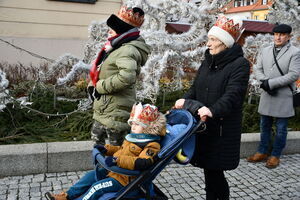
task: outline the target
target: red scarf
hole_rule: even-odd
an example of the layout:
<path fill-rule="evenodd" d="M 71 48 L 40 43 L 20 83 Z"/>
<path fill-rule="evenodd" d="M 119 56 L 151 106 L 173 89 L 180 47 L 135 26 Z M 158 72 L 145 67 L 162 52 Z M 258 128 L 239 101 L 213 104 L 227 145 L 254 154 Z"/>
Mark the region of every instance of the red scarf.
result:
<path fill-rule="evenodd" d="M 96 60 L 92 62 L 92 66 L 90 70 L 90 77 L 93 85 L 96 87 L 96 83 L 97 83 L 99 79 L 100 69 L 101 63 L 103 63 L 108 54 L 119 47 L 120 47 L 120 45 L 124 39 L 129 39 L 127 38 L 133 37 L 135 40 L 138 35 L 139 37 L 139 31 L 135 32 L 131 32 L 127 34 L 123 34 L 121 35 L 119 34 L 112 37 L 110 37 L 106 40 L 108 40 L 104 45 L 104 46 L 100 51 L 97 56 Z M 119 38 L 117 37 L 122 36 Z M 128 42 L 130 41 L 125 41 Z"/>

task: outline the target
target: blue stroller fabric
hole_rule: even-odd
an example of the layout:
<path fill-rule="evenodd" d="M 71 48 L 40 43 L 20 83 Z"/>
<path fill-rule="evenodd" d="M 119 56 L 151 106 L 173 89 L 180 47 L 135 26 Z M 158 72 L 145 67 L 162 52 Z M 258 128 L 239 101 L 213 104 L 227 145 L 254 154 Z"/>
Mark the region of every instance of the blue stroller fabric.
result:
<path fill-rule="evenodd" d="M 172 141 L 179 137 L 183 130 L 184 131 L 186 129 L 187 125 L 185 124 L 177 124 L 173 125 L 167 124 L 167 133 L 165 137 L 167 137 L 162 141 L 161 145 L 163 146 L 167 146 L 169 144 L 167 143 L 172 144 Z M 191 135 L 190 138 L 185 141 L 182 145 L 181 149 L 183 153 L 189 159 L 187 160 L 191 160 L 192 157 L 194 152 L 195 146 L 195 142 L 196 140 L 195 135 Z M 175 157 L 174 160 L 180 164 L 188 164 L 188 162 L 186 163 L 179 162 Z"/>
<path fill-rule="evenodd" d="M 184 110 L 172 110 L 167 116 L 167 127 L 168 133 L 163 138 L 161 142 L 161 150 L 158 155 L 158 161 L 150 168 L 144 171 L 132 170 L 123 169 L 116 166 L 109 167 L 104 163 L 105 158 L 97 149 L 93 149 L 93 153 L 94 161 L 96 165 L 100 165 L 108 170 L 118 173 L 130 176 L 135 176 L 136 178 L 126 186 L 116 193 L 108 193 L 99 198 L 99 200 L 120 199 L 168 199 L 152 182 L 155 178 L 171 161 L 175 156 L 179 149 L 183 149 L 183 151 L 190 159 L 193 155 L 195 144 L 195 134 L 192 134 L 198 129 L 199 125 L 192 115 L 188 111 Z"/>

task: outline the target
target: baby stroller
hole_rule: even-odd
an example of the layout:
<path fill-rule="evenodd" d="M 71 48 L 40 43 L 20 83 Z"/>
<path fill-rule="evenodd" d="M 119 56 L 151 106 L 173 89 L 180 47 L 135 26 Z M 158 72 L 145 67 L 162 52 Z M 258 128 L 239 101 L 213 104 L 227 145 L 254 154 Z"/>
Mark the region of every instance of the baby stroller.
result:
<path fill-rule="evenodd" d="M 161 150 L 158 155 L 158 161 L 150 168 L 144 171 L 130 170 L 120 168 L 116 166 L 108 167 L 105 163 L 105 157 L 95 147 L 93 150 L 93 157 L 96 165 L 100 165 L 110 171 L 130 176 L 135 176 L 136 178 L 118 192 L 114 193 L 107 193 L 100 197 L 99 200 L 109 200 L 113 199 L 117 200 L 124 199 L 153 200 L 163 200 L 168 199 L 166 195 L 161 192 L 158 187 L 153 184 L 152 182 L 155 178 L 172 160 L 180 149 L 182 149 L 185 155 L 189 158 L 191 158 L 193 154 L 195 146 L 195 134 L 196 130 L 204 130 L 206 127 L 204 121 L 197 122 L 193 116 L 187 110 L 172 110 L 167 116 L 167 128 L 168 132 L 161 142 Z M 179 127 L 180 131 L 176 131 Z"/>

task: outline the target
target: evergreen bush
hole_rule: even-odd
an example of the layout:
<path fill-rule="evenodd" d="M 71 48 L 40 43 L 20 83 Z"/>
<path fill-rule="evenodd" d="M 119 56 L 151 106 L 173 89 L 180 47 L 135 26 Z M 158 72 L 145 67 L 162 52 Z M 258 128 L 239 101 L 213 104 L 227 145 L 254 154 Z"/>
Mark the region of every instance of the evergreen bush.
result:
<path fill-rule="evenodd" d="M 48 116 L 33 112 L 25 108 L 21 108 L 18 104 L 8 104 L 6 108 L 0 114 L 0 144 L 17 144 L 24 143 L 47 142 L 63 141 L 86 140 L 90 140 L 90 132 L 93 121 L 92 116 L 92 110 L 90 109 L 84 112 L 77 112 L 67 116 Z M 54 101 L 55 96 L 54 95 L 53 87 L 45 85 L 36 85 L 34 91 L 30 91 L 26 94 L 30 97 L 30 101 L 33 102 L 30 107 L 42 112 L 55 114 L 58 113 L 67 113 L 76 110 L 78 101 Z M 256 99 L 253 104 L 246 99 L 243 108 L 243 117 L 242 132 L 244 133 L 259 132 L 259 115 L 257 112 L 258 102 Z M 162 112 L 165 112 L 171 109 L 177 99 L 181 98 L 185 91 L 183 90 L 177 90 L 179 91 L 161 93 L 158 97 L 156 103 L 155 103 Z M 300 130 L 300 108 L 296 108 L 296 117 L 291 118 L 289 121 L 289 128 L 292 130 Z M 15 92 L 22 92 L 25 86 L 23 86 Z M 144 103 L 150 103 L 150 100 L 145 100 Z"/>

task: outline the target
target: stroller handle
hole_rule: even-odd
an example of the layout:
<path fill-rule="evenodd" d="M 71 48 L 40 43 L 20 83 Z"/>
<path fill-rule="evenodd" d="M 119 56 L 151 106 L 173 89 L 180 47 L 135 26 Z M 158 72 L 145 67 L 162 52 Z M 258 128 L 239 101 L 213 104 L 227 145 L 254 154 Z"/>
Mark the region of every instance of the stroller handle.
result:
<path fill-rule="evenodd" d="M 196 124 L 195 129 L 197 133 L 201 133 L 205 131 L 206 129 L 206 122 L 201 119 L 197 125 Z"/>

